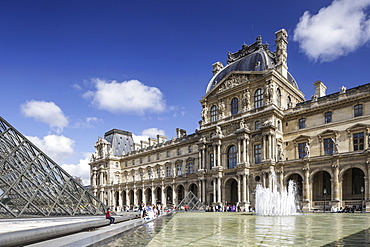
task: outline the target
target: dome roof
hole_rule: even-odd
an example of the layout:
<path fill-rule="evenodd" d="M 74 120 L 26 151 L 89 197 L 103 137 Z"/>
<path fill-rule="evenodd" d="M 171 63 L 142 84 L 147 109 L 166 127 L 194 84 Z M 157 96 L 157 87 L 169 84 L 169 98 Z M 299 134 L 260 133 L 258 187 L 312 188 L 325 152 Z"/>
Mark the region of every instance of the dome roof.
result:
<path fill-rule="evenodd" d="M 210 91 L 230 73 L 234 71 L 263 71 L 275 68 L 276 61 L 275 57 L 275 53 L 271 52 L 268 47 L 268 44 L 262 44 L 262 40 L 260 36 L 259 36 L 254 44 L 250 45 L 243 45 L 242 49 L 234 54 L 229 52 L 228 57 L 228 65 L 224 67 L 213 76 L 209 83 L 207 87 L 206 94 Z M 288 81 L 292 83 L 297 89 L 298 87 L 292 75 L 288 71 Z"/>

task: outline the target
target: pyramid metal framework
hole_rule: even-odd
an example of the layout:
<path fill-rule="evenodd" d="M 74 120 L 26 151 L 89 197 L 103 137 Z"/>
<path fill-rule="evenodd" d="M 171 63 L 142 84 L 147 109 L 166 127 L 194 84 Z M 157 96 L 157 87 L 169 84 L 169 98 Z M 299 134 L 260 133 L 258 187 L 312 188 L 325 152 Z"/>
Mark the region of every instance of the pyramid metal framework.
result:
<path fill-rule="evenodd" d="M 106 206 L 94 196 L 50 158 L 1 117 L 0 118 L 0 217 L 41 216 L 58 216 L 91 215 L 102 214 Z"/>
<path fill-rule="evenodd" d="M 185 206 L 188 206 L 188 210 L 192 211 L 193 210 L 203 210 L 205 207 L 204 203 L 199 200 L 192 191 L 189 191 L 186 195 L 184 199 L 176 206 L 176 209 L 180 209 Z"/>

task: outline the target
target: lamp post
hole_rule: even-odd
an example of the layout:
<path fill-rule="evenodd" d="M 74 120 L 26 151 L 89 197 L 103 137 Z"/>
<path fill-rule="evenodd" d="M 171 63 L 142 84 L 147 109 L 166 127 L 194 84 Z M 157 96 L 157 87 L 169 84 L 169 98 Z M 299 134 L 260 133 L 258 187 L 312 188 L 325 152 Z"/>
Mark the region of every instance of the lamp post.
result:
<path fill-rule="evenodd" d="M 364 205 L 363 201 L 364 197 L 364 188 L 365 187 L 361 186 L 361 197 L 362 195 L 361 200 L 361 213 L 364 213 L 364 209 L 363 211 Z"/>
<path fill-rule="evenodd" d="M 326 213 L 326 191 L 327 193 L 326 188 L 323 189 L 324 197 L 324 213 Z"/>

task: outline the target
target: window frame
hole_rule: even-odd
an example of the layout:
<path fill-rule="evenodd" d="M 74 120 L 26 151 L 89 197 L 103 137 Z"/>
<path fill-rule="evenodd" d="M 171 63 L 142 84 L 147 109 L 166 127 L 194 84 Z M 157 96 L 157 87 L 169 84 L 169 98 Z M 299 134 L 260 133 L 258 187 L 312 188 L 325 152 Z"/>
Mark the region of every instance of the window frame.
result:
<path fill-rule="evenodd" d="M 235 145 L 231 145 L 228 149 L 227 154 L 227 168 L 230 169 L 236 168 L 237 164 L 237 147 Z"/>
<path fill-rule="evenodd" d="M 325 124 L 327 123 L 331 123 L 332 121 L 332 114 L 333 116 L 332 111 L 329 111 L 324 114 L 324 118 Z"/>
<path fill-rule="evenodd" d="M 254 96 L 254 108 L 260 108 L 264 106 L 263 90 L 260 88 L 259 88 L 255 91 Z"/>
<path fill-rule="evenodd" d="M 358 104 L 353 107 L 354 111 L 354 117 L 364 116 L 363 115 L 363 106 L 362 104 Z"/>
<path fill-rule="evenodd" d="M 232 117 L 234 115 L 237 115 L 239 112 L 239 105 L 238 98 L 234 97 L 231 101 L 230 105 L 231 113 Z"/>
<path fill-rule="evenodd" d="M 300 118 L 298 121 L 298 127 L 299 129 L 303 129 L 306 128 L 306 118 Z"/>
<path fill-rule="evenodd" d="M 218 121 L 218 109 L 216 105 L 213 105 L 210 110 L 210 122 L 212 123 Z"/>
<path fill-rule="evenodd" d="M 262 144 L 260 143 L 258 144 L 254 144 L 253 149 L 254 163 L 256 163 L 257 164 L 262 162 Z"/>

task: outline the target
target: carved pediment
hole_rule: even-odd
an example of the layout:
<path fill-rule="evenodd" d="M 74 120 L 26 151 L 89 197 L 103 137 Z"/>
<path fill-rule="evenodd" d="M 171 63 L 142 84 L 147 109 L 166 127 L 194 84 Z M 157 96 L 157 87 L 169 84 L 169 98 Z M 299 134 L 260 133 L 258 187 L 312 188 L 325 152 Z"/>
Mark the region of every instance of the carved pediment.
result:
<path fill-rule="evenodd" d="M 365 129 L 370 127 L 370 125 L 358 123 L 359 124 L 356 124 L 348 128 L 347 127 L 347 132 L 350 132 L 354 130 L 361 129 Z"/>
<path fill-rule="evenodd" d="M 294 143 L 305 140 L 310 141 L 311 139 L 311 137 L 309 136 L 303 135 L 301 135 L 299 136 L 294 139 L 293 140 Z"/>

